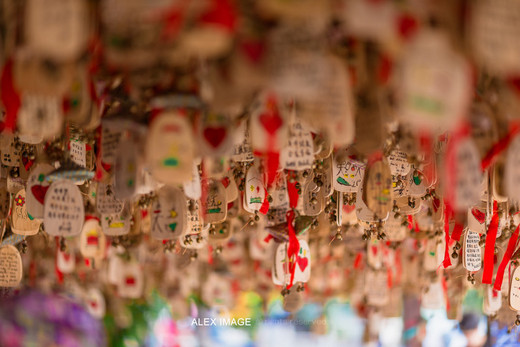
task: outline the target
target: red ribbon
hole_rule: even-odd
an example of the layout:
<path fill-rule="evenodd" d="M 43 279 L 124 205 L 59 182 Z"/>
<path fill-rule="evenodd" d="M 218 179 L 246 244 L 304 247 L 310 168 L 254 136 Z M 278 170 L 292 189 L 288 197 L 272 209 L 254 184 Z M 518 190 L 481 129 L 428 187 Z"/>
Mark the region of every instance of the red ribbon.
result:
<path fill-rule="evenodd" d="M 505 269 L 511 258 L 511 257 L 515 250 L 517 244 L 520 225 L 517 227 L 509 240 L 508 244 L 507 249 L 501 262 L 498 269 L 495 280 L 494 287 L 495 292 L 501 290 Z"/>
<path fill-rule="evenodd" d="M 296 268 L 296 259 L 298 252 L 300 248 L 299 240 L 297 239 L 295 231 L 292 225 L 295 216 L 293 210 L 291 210 L 286 213 L 287 220 L 289 239 L 289 243 L 287 251 L 289 271 L 291 275 L 289 284 L 286 289 L 290 289 L 293 286 L 294 276 Z"/>
<path fill-rule="evenodd" d="M 452 215 L 452 211 L 450 206 L 449 204 L 445 204 L 444 226 L 445 236 L 445 252 L 444 259 L 442 263 L 443 267 L 446 268 L 452 265 L 450 256 L 449 251 L 449 242 L 450 238 L 449 231 L 449 221 Z"/>
<path fill-rule="evenodd" d="M 9 59 L 4 66 L 3 69 L 0 81 L 0 98 L 5 108 L 6 115 L 4 121 L 4 129 L 13 132 L 16 127 L 16 124 L 18 111 L 21 105 L 21 100 L 20 95 L 14 84 L 13 71 L 13 60 Z"/>
<path fill-rule="evenodd" d="M 495 245 L 499 222 L 499 218 L 497 210 L 497 202 L 495 201 L 494 203 L 492 219 L 486 236 L 486 241 L 484 259 L 484 266 L 482 278 L 482 283 L 487 284 L 491 284 L 493 275 L 494 263 L 494 257 Z"/>
<path fill-rule="evenodd" d="M 460 241 L 461 236 L 463 231 L 464 225 L 456 221 L 455 220 L 455 224 L 451 237 L 451 239 L 456 241 Z"/>
<path fill-rule="evenodd" d="M 509 132 L 501 139 L 493 145 L 491 149 L 490 149 L 482 160 L 481 165 L 482 170 L 485 170 L 491 166 L 499 155 L 507 148 L 512 140 L 520 131 L 520 124 L 517 122 L 511 122 Z"/>
<path fill-rule="evenodd" d="M 287 181 L 288 194 L 290 206 L 292 208 L 296 208 L 298 200 L 298 191 L 296 187 L 296 183 L 298 182 L 293 182 Z"/>
<path fill-rule="evenodd" d="M 266 215 L 269 209 L 270 204 L 268 200 L 268 194 L 267 189 L 264 188 L 265 194 L 264 200 L 259 210 L 259 212 L 263 214 L 264 215 Z"/>

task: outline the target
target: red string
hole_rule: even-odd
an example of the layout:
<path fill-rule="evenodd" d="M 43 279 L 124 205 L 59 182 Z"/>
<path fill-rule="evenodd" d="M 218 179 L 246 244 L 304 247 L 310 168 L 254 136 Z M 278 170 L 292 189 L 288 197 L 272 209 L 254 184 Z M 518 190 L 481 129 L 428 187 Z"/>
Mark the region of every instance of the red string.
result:
<path fill-rule="evenodd" d="M 289 210 L 286 215 L 287 219 L 288 232 L 289 236 L 289 243 L 287 251 L 287 255 L 289 260 L 288 265 L 289 263 L 289 271 L 291 275 L 290 282 L 286 289 L 291 289 L 293 284 L 296 267 L 296 257 L 300 248 L 299 242 L 296 236 L 295 230 L 292 225 L 295 216 L 293 210 Z"/>
<path fill-rule="evenodd" d="M 498 269 L 495 280 L 494 287 L 494 291 L 500 291 L 502 285 L 505 269 L 510 260 L 512 255 L 515 250 L 518 238 L 519 231 L 520 225 L 517 227 L 509 240 L 508 244 L 507 249 L 501 262 Z"/>
<path fill-rule="evenodd" d="M 452 212 L 451 207 L 449 204 L 445 204 L 444 228 L 445 234 L 445 250 L 444 259 L 442 264 L 444 268 L 446 268 L 452 265 L 450 256 L 449 251 L 449 242 L 450 238 L 449 231 L 449 221 L 452 215 Z"/>
<path fill-rule="evenodd" d="M 492 219 L 486 236 L 486 241 L 484 259 L 484 266 L 482 279 L 482 283 L 487 284 L 491 284 L 492 282 L 494 263 L 494 258 L 496 237 L 498 228 L 499 218 L 497 208 L 497 202 L 495 201 L 494 203 Z"/>

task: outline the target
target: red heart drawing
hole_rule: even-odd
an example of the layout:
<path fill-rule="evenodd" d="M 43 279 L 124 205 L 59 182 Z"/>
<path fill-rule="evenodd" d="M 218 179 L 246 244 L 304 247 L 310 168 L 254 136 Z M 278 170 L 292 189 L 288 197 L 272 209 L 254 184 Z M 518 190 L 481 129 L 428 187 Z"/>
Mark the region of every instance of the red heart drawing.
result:
<path fill-rule="evenodd" d="M 229 176 L 228 178 L 227 176 L 225 177 L 221 180 L 221 182 L 224 186 L 226 188 L 229 186 L 230 182 Z"/>
<path fill-rule="evenodd" d="M 213 148 L 217 148 L 224 140 L 226 136 L 226 129 L 223 127 L 208 127 L 204 129 L 203 134 L 204 138 L 210 143 Z"/>
<path fill-rule="evenodd" d="M 125 284 L 128 286 L 133 286 L 136 284 L 136 280 L 135 277 L 131 276 L 127 276 L 125 279 Z"/>
<path fill-rule="evenodd" d="M 475 217 L 480 224 L 483 224 L 485 221 L 485 213 L 484 213 L 476 208 L 473 208 L 471 211 L 473 216 Z"/>
<path fill-rule="evenodd" d="M 33 195 L 37 200 L 39 203 L 44 204 L 44 199 L 47 192 L 49 188 L 49 186 L 35 185 L 31 187 L 31 191 Z"/>
<path fill-rule="evenodd" d="M 308 265 L 308 258 L 297 256 L 297 264 L 303 273 Z"/>
<path fill-rule="evenodd" d="M 64 260 L 68 262 L 69 261 L 71 257 L 70 253 L 63 253 L 63 256 Z"/>
<path fill-rule="evenodd" d="M 265 129 L 270 135 L 274 135 L 282 125 L 283 122 L 281 118 L 278 114 L 278 112 L 269 112 L 267 113 L 263 113 L 263 114 L 259 116 L 259 120 Z"/>

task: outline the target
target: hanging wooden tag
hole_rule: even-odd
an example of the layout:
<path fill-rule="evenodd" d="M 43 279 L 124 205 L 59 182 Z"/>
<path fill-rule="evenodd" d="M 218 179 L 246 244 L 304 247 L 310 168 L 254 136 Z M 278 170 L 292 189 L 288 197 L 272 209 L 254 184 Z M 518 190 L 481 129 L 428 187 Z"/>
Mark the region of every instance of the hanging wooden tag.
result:
<path fill-rule="evenodd" d="M 44 202 L 45 196 L 49 187 L 49 183 L 45 180 L 45 176 L 50 172 L 54 171 L 54 167 L 48 164 L 41 163 L 35 165 L 31 171 L 27 181 L 26 198 L 26 203 L 27 213 L 31 215 L 33 218 L 42 219 L 43 221 L 44 213 Z"/>
<path fill-rule="evenodd" d="M 378 216 L 371 210 L 368 207 L 365 203 L 362 198 L 364 190 L 362 185 L 356 195 L 355 210 L 357 219 L 364 222 L 375 222 L 379 220 Z M 387 217 L 388 219 L 388 214 L 380 219 L 385 221 Z"/>
<path fill-rule="evenodd" d="M 233 140 L 232 128 L 233 124 L 229 116 L 217 113 L 204 113 L 200 119 L 197 137 L 199 140 L 199 150 L 201 155 L 207 157 L 218 158 L 228 153 L 231 148 Z"/>
<path fill-rule="evenodd" d="M 235 132 L 233 149 L 232 154 L 232 159 L 237 162 L 249 162 L 254 160 L 254 156 L 252 150 L 251 141 L 247 124 L 248 122 L 242 121 L 238 126 Z"/>
<path fill-rule="evenodd" d="M 61 251 L 60 247 L 57 247 L 57 253 L 56 258 L 57 256 L 56 265 L 58 269 L 58 270 L 64 274 L 70 274 L 74 272 L 75 270 L 75 261 L 76 263 L 75 254 L 75 250 L 72 248 L 67 249 L 65 252 Z"/>
<path fill-rule="evenodd" d="M 187 225 L 187 217 L 186 200 L 182 191 L 177 188 L 169 186 L 163 186 L 157 193 L 157 197 L 152 207 L 152 223 L 151 236 L 156 239 L 161 240 L 170 240 L 177 239 L 184 231 Z"/>
<path fill-rule="evenodd" d="M 224 243 L 228 240 L 229 240 L 232 235 L 232 229 L 231 224 L 229 221 L 225 221 L 225 222 L 217 224 L 215 224 L 210 228 L 208 240 L 212 244 L 222 245 Z"/>
<path fill-rule="evenodd" d="M 11 230 L 12 228 L 13 233 L 26 236 L 33 235 L 38 233 L 41 221 L 29 215 L 28 215 L 26 207 L 26 193 L 24 188 L 14 195 L 12 209 L 11 222 L 12 220 Z"/>
<path fill-rule="evenodd" d="M 369 270 L 365 272 L 365 286 L 364 291 L 367 299 L 367 303 L 372 306 L 379 307 L 383 307 L 388 303 L 389 297 L 389 292 L 387 282 L 387 272 L 383 270 Z"/>
<path fill-rule="evenodd" d="M 130 232 L 132 223 L 132 215 L 131 206 L 129 203 L 125 203 L 121 212 L 112 214 L 102 214 L 100 220 L 101 218 L 101 225 L 103 233 L 108 236 L 118 236 L 127 234 Z M 139 223 L 134 222 L 135 226 Z"/>
<path fill-rule="evenodd" d="M 280 161 L 281 167 L 287 170 L 293 170 L 300 171 L 310 169 L 314 161 L 312 136 L 307 128 L 302 121 L 297 118 L 294 114 L 290 127 L 288 141 L 287 145 L 280 151 Z"/>
<path fill-rule="evenodd" d="M 191 128 L 187 120 L 181 115 L 175 112 L 164 112 L 156 117 L 151 124 L 148 130 L 146 145 L 146 160 L 154 178 L 161 182 L 172 185 L 180 184 L 191 179 L 192 166 L 194 157 L 194 142 Z"/>
<path fill-rule="evenodd" d="M 418 213 L 420 211 L 422 202 L 420 198 L 415 198 L 404 196 L 394 200 L 394 201 L 396 205 L 397 205 L 399 209 L 399 213 L 403 215 L 414 215 Z"/>
<path fill-rule="evenodd" d="M 331 139 L 326 135 L 321 133 L 317 133 L 313 131 L 312 134 L 313 139 L 314 155 L 317 160 L 322 160 L 328 158 L 330 158 L 333 150 L 333 145 Z"/>
<path fill-rule="evenodd" d="M 423 290 L 421 298 L 421 308 L 433 310 L 441 309 L 441 308 L 445 307 L 445 302 L 444 293 L 441 282 L 437 280 L 436 282 L 431 283 Z"/>
<path fill-rule="evenodd" d="M 101 214 L 117 214 L 121 212 L 125 202 L 120 200 L 115 197 L 114 190 L 112 185 L 99 182 L 96 191 L 96 207 L 97 211 Z"/>
<path fill-rule="evenodd" d="M 18 49 L 14 52 L 13 67 L 13 82 L 20 94 L 25 95 L 25 94 L 36 95 L 43 97 L 56 97 L 61 98 L 68 90 L 71 86 L 76 62 L 69 61 L 58 63 L 40 55 L 36 54 L 25 46 Z"/>
<path fill-rule="evenodd" d="M 272 271 L 272 279 L 274 284 L 277 285 L 282 286 L 289 282 L 289 280 L 286 268 L 288 263 L 287 258 L 287 243 L 282 243 L 277 246 L 276 251 L 274 254 L 274 259 Z"/>
<path fill-rule="evenodd" d="M 509 293 L 508 298 L 509 296 L 509 305 L 513 311 L 520 311 L 520 267 L 518 266 L 516 267 L 515 267 L 510 278 Z"/>
<path fill-rule="evenodd" d="M 426 240 L 424 255 L 423 266 L 426 271 L 436 271 L 439 266 L 444 260 L 444 255 L 445 247 L 444 239 L 436 238 L 432 238 Z"/>
<path fill-rule="evenodd" d="M 2 156 L 1 161 L 3 165 L 11 167 L 19 167 L 21 159 L 20 158 L 20 151 L 16 148 L 16 144 L 13 136 L 6 135 L 6 139 L 2 146 L 1 151 Z"/>
<path fill-rule="evenodd" d="M 119 270 L 117 284 L 118 295 L 123 298 L 132 299 L 138 298 L 142 295 L 144 287 L 144 280 L 143 271 L 140 264 L 136 262 L 122 262 Z"/>
<path fill-rule="evenodd" d="M 482 261 L 481 249 L 479 244 L 480 240 L 480 235 L 477 233 L 468 228 L 464 236 L 462 253 L 463 255 L 463 265 L 468 271 L 472 272 L 476 272 L 481 269 Z"/>
<path fill-rule="evenodd" d="M 468 228 L 472 231 L 478 234 L 485 234 L 486 232 L 486 215 L 485 211 L 481 210 L 480 208 L 474 207 L 469 209 L 468 210 L 467 221 Z"/>
<path fill-rule="evenodd" d="M 238 188 L 235 180 L 233 174 L 231 170 L 222 178 L 221 182 L 225 189 L 225 193 L 226 201 L 229 203 L 237 199 L 239 194 Z"/>
<path fill-rule="evenodd" d="M 294 282 L 301 282 L 305 283 L 310 279 L 311 271 L 311 252 L 308 243 L 304 240 L 299 240 L 300 247 L 298 252 L 296 256 L 296 268 L 294 276 Z"/>
<path fill-rule="evenodd" d="M 17 121 L 20 133 L 26 136 L 44 139 L 52 139 L 52 138 L 61 134 L 63 126 L 64 115 L 61 106 L 60 99 L 57 97 L 45 97 L 34 95 L 24 95 L 22 99 L 22 104 L 19 111 Z"/>
<path fill-rule="evenodd" d="M 113 185 L 114 191 L 114 195 L 119 199 L 127 199 L 132 197 L 136 194 L 140 184 L 141 184 L 141 177 L 140 173 L 142 169 L 138 146 L 136 144 L 132 139 L 121 139 L 121 140 L 117 149 L 115 159 L 111 157 L 101 160 L 114 161 L 114 181 Z"/>
<path fill-rule="evenodd" d="M 267 230 L 262 228 L 254 227 L 249 228 L 245 230 L 251 235 L 249 239 L 249 254 L 252 260 L 256 260 L 263 261 L 267 259 L 272 259 L 274 249 L 265 241 L 269 234 Z"/>
<path fill-rule="evenodd" d="M 514 201 L 520 201 L 520 136 L 516 136 L 510 144 L 507 152 L 505 170 L 504 175 L 504 179 L 505 191 L 508 197 Z"/>
<path fill-rule="evenodd" d="M 457 210 L 463 210 L 469 207 L 476 205 L 480 199 L 480 183 L 482 179 L 479 154 L 474 142 L 469 137 L 459 142 L 455 150 L 455 167 L 456 169 L 454 173 L 455 184 L 454 187 L 446 189 L 454 189 L 454 208 Z"/>
<path fill-rule="evenodd" d="M 363 163 L 352 159 L 347 156 L 334 156 L 333 171 L 333 179 L 334 177 L 333 185 L 334 189 L 341 192 L 350 193 L 357 192 L 360 186 L 362 185 L 365 174 L 366 165 Z"/>
<path fill-rule="evenodd" d="M 387 236 L 386 237 L 387 241 L 396 242 L 402 241 L 406 238 L 408 230 L 407 226 L 403 224 L 402 217 L 401 219 L 399 215 L 397 219 L 391 214 L 384 224 L 384 230 Z"/>
<path fill-rule="evenodd" d="M 99 125 L 101 115 L 96 104 L 92 98 L 91 91 L 91 81 L 89 66 L 80 63 L 75 66 L 75 70 L 72 74 L 72 81 L 65 95 L 65 100 L 67 100 L 68 109 L 66 110 L 65 117 L 69 122 L 84 130 L 91 130 L 95 128 Z"/>
<path fill-rule="evenodd" d="M 334 176 L 333 175 L 333 159 L 331 155 L 321 161 L 321 165 L 319 166 L 317 171 L 318 175 L 318 180 L 322 181 L 322 185 L 320 188 L 324 197 L 328 197 L 331 196 L 334 190 L 333 183 Z"/>
<path fill-rule="evenodd" d="M 210 179 L 206 181 L 206 190 L 205 201 L 203 202 L 204 220 L 205 223 L 219 223 L 223 222 L 226 218 L 227 212 L 227 203 L 225 189 L 223 185 L 220 181 Z"/>
<path fill-rule="evenodd" d="M 78 235 L 81 231 L 84 220 L 84 210 L 83 199 L 81 193 L 76 185 L 69 181 L 62 180 L 53 183 L 50 187 L 45 197 L 44 204 L 44 222 L 45 230 L 49 235 L 66 237 Z"/>
<path fill-rule="evenodd" d="M 85 50 L 89 36 L 88 21 L 89 17 L 87 2 L 82 0 L 71 0 L 64 3 L 58 0 L 29 0 L 26 5 L 25 20 L 25 26 L 24 30 L 27 44 L 32 50 L 40 55 L 59 61 L 66 61 L 75 60 Z"/>
<path fill-rule="evenodd" d="M 202 287 L 201 294 L 203 299 L 205 303 L 211 307 L 223 305 L 230 308 L 233 303 L 233 297 L 232 293 L 231 282 L 226 278 L 222 275 L 218 274 L 215 272 L 211 272 L 204 283 Z"/>
<path fill-rule="evenodd" d="M 324 198 L 321 190 L 311 178 L 305 185 L 303 191 L 303 197 L 302 201 L 303 205 L 303 211 L 305 215 L 310 216 L 316 216 L 320 214 L 323 210 L 324 206 Z"/>
<path fill-rule="evenodd" d="M 102 319 L 105 315 L 106 309 L 106 303 L 103 295 L 99 289 L 92 287 L 87 290 L 85 294 L 84 300 L 85 306 L 88 312 L 94 317 L 98 319 Z"/>
<path fill-rule="evenodd" d="M 400 114 L 403 120 L 408 123 L 414 128 L 419 130 L 428 128 L 434 131 L 450 130 L 459 124 L 461 118 L 465 116 L 471 96 L 472 77 L 470 67 L 466 60 L 455 51 L 450 45 L 450 41 L 445 33 L 439 30 L 425 29 L 417 34 L 402 62 L 400 97 Z"/>
<path fill-rule="evenodd" d="M 426 179 L 422 173 L 418 170 L 412 167 L 412 169 L 409 175 L 408 194 L 413 197 L 422 197 L 426 194 L 427 184 Z"/>
<path fill-rule="evenodd" d="M 384 217 L 392 210 L 392 179 L 390 170 L 388 164 L 382 160 L 377 161 L 367 168 L 363 190 L 363 198 L 368 208 L 374 212 L 380 218 Z"/>
<path fill-rule="evenodd" d="M 185 195 L 189 198 L 195 200 L 200 199 L 201 195 L 201 182 L 199 170 L 199 164 L 196 160 L 193 164 L 192 172 L 192 176 L 191 180 L 183 183 L 183 187 Z"/>
<path fill-rule="evenodd" d="M 367 248 L 366 252 L 367 258 L 367 264 L 373 269 L 378 270 L 382 268 L 383 264 L 383 258 L 382 243 L 375 238 L 371 238 L 369 242 L 367 242 Z"/>
<path fill-rule="evenodd" d="M 88 258 L 99 258 L 104 256 L 106 248 L 106 238 L 102 231 L 100 224 L 98 220 L 93 218 L 86 221 L 83 226 L 82 231 L 79 238 L 80 250 L 83 257 Z"/>
<path fill-rule="evenodd" d="M 12 245 L 5 245 L 0 248 L 0 287 L 15 287 L 19 285 L 21 281 L 23 272 L 22 261 L 21 256 L 17 248 Z"/>
<path fill-rule="evenodd" d="M 519 17 L 520 7 L 518 3 L 505 0 L 493 1 L 483 0 L 472 3 L 472 13 L 469 30 L 471 42 L 475 56 L 479 63 L 492 73 L 501 76 L 510 76 L 520 74 L 520 45 L 518 41 L 518 37 L 520 33 Z"/>
<path fill-rule="evenodd" d="M 487 315 L 494 315 L 498 311 L 499 311 L 502 306 L 502 296 L 500 292 L 495 292 L 492 285 L 486 285 L 486 287 L 483 304 L 483 313 Z"/>
<path fill-rule="evenodd" d="M 0 179 L 0 219 L 4 219 L 8 216 L 10 209 L 11 201 L 11 197 L 9 192 L 6 188 L 7 183 L 5 179 Z"/>
<path fill-rule="evenodd" d="M 280 106 L 274 95 L 261 95 L 251 113 L 250 124 L 249 128 L 251 132 L 252 148 L 256 151 L 264 152 L 268 151 L 272 152 L 274 151 L 278 152 L 281 147 L 286 143 L 288 128 L 284 113 L 280 111 Z"/>
<path fill-rule="evenodd" d="M 284 311 L 292 313 L 298 312 L 303 306 L 304 305 L 304 301 L 302 295 L 302 293 L 297 291 L 298 290 L 291 290 L 283 297 L 282 306 Z"/>
<path fill-rule="evenodd" d="M 284 223 L 286 222 L 286 213 L 289 209 L 289 199 L 288 194 L 286 177 L 284 173 L 281 171 L 278 172 L 276 177 L 274 183 L 270 189 L 270 194 L 273 200 L 270 204 L 268 213 L 267 217 L 267 226 L 272 226 Z"/>
<path fill-rule="evenodd" d="M 257 162 L 252 166 L 251 166 L 247 172 L 245 182 L 245 190 L 244 209 L 249 212 L 253 213 L 260 210 L 265 198 L 265 189 L 263 181 L 262 176 L 259 171 Z"/>
<path fill-rule="evenodd" d="M 124 141 L 124 140 L 129 141 L 122 136 L 122 131 L 118 129 L 117 125 L 113 122 L 103 122 L 102 126 L 101 135 L 101 161 L 106 164 L 110 165 L 114 164 L 119 154 L 122 154 L 120 148 L 124 148 L 124 151 L 128 151 L 133 148 L 120 147 L 120 143 Z"/>
<path fill-rule="evenodd" d="M 187 208 L 187 227 L 182 234 L 179 239 L 182 247 L 190 249 L 201 249 L 206 245 L 208 233 L 210 225 L 204 225 L 202 213 L 199 200 L 186 200 Z"/>
<path fill-rule="evenodd" d="M 411 168 L 411 164 L 408 162 L 408 158 L 407 153 L 399 150 L 393 150 L 387 158 L 390 168 L 391 174 L 394 176 L 406 176 L 409 172 Z"/>

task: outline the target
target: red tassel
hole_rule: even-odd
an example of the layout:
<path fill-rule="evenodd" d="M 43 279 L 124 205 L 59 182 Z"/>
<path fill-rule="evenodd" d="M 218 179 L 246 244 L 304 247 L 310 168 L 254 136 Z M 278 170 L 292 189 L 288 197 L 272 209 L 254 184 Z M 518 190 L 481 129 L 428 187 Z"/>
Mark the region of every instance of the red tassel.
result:
<path fill-rule="evenodd" d="M 482 278 L 482 283 L 487 284 L 491 284 L 493 275 L 495 246 L 497 232 L 498 230 L 499 218 L 497 210 L 497 205 L 496 200 L 494 203 L 492 220 L 491 221 L 486 237 L 485 251 L 484 258 L 484 266 Z"/>
<path fill-rule="evenodd" d="M 498 292 L 501 290 L 505 269 L 510 260 L 512 255 L 516 248 L 520 226 L 519 224 L 509 240 L 508 244 L 507 249 L 501 262 L 498 269 L 495 280 L 494 286 L 494 290 Z"/>

